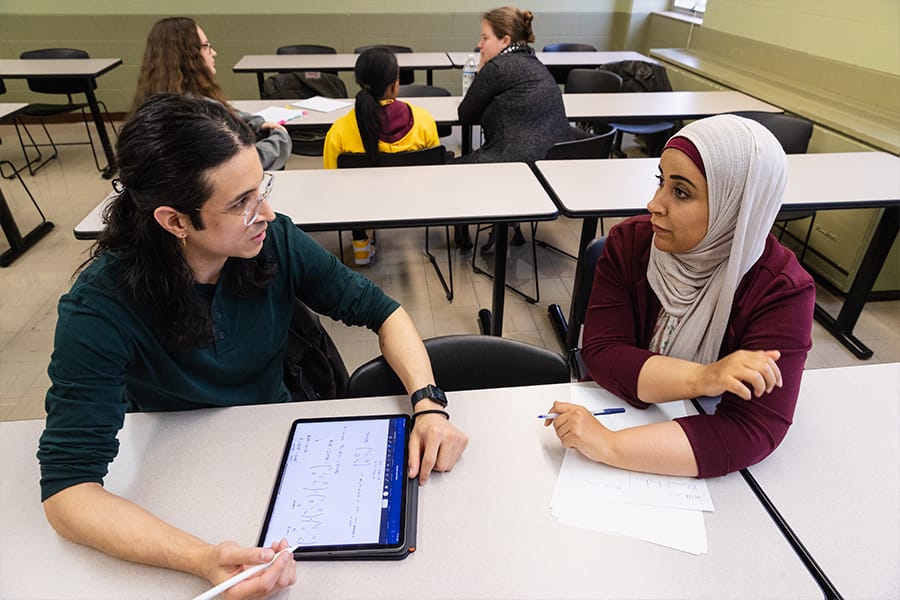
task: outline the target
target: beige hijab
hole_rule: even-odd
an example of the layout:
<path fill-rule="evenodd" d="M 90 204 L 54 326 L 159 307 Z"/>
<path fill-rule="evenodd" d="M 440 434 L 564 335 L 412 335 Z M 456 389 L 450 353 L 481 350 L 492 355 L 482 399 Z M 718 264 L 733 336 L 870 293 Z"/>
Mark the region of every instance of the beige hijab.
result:
<path fill-rule="evenodd" d="M 693 142 L 701 156 L 706 173 L 709 198 L 709 217 L 707 233 L 697 246 L 688 252 L 676 254 L 662 252 L 652 245 L 647 273 L 649 284 L 662 303 L 661 319 L 675 323 L 663 353 L 667 355 L 706 364 L 717 360 L 730 315 L 735 292 L 742 278 L 763 253 L 766 238 L 780 208 L 787 177 L 786 157 L 780 144 L 770 132 L 757 122 L 732 115 L 722 115 L 692 122 L 676 134 Z"/>

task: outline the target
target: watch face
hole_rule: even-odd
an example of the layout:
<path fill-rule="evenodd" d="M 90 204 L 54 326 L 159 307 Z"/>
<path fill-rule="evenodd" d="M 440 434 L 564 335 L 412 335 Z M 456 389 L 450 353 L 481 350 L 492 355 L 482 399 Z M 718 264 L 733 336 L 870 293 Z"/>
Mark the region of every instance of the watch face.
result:
<path fill-rule="evenodd" d="M 430 399 L 443 407 L 447 407 L 447 401 L 445 393 L 439 388 L 435 386 L 429 385 L 417 391 L 412 395 L 412 403 L 414 404 L 421 400 L 426 398 Z"/>

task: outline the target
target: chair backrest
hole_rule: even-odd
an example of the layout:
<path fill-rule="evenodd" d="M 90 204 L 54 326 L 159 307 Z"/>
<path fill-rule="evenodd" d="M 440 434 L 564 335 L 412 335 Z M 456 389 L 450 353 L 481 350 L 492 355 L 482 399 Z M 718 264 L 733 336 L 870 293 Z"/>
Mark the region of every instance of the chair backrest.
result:
<path fill-rule="evenodd" d="M 569 325 L 579 327 L 584 324 L 587 306 L 591 291 L 597 263 L 603 251 L 605 244 L 606 236 L 591 240 L 585 249 L 582 259 L 585 266 L 580 278 L 575 285 L 573 303 L 575 323 Z"/>
<path fill-rule="evenodd" d="M 561 43 L 556 43 L 547 45 L 543 47 L 543 52 L 591 52 L 598 51 L 596 47 L 590 44 L 580 43 L 573 43 L 563 42 Z"/>
<path fill-rule="evenodd" d="M 25 78 L 30 91 L 41 93 L 69 95 L 86 92 L 86 80 L 81 78 Z M 20 54 L 20 59 L 83 59 L 90 58 L 86 51 L 68 48 L 49 48 L 27 51 Z M 91 80 L 92 89 L 97 89 L 96 80 Z"/>
<path fill-rule="evenodd" d="M 733 113 L 758 122 L 771 131 L 781 144 L 786 154 L 802 154 L 807 152 L 813 129 L 812 122 L 800 117 L 776 113 L 748 111 Z"/>
<path fill-rule="evenodd" d="M 444 88 L 429 85 L 411 84 L 401 85 L 399 89 L 399 97 L 444 97 L 452 95 L 450 91 Z M 437 128 L 439 138 L 446 137 L 452 135 L 452 126 L 448 125 L 439 125 Z"/>
<path fill-rule="evenodd" d="M 614 93 L 620 91 L 622 83 L 622 78 L 618 75 L 609 71 L 598 69 L 573 69 L 569 72 L 565 85 L 565 93 Z"/>
<path fill-rule="evenodd" d="M 358 47 L 354 51 L 355 54 L 359 54 L 368 49 L 375 47 L 385 48 L 391 51 L 395 54 L 406 53 L 414 53 L 413 49 L 410 47 L 400 45 L 384 44 L 374 44 Z M 414 70 L 406 68 L 408 69 L 400 69 L 400 85 L 406 85 L 413 84 L 415 79 Z"/>
<path fill-rule="evenodd" d="M 436 384 L 447 391 L 495 388 L 570 382 L 569 366 L 562 356 L 554 352 L 512 339 L 482 335 L 451 335 L 423 340 L 430 359 Z M 406 389 L 382 356 L 360 366 L 351 376 L 348 385 L 348 397 L 359 397 L 406 394 Z"/>
<path fill-rule="evenodd" d="M 446 148 L 442 145 L 413 151 L 395 153 L 379 153 L 378 163 L 374 165 L 369 162 L 368 155 L 364 153 L 342 153 L 337 157 L 337 168 L 365 168 L 372 167 L 429 165 L 442 164 L 446 163 L 447 155 Z"/>
<path fill-rule="evenodd" d="M 582 259 L 585 266 L 580 277 L 575 283 L 573 294 L 573 321 L 567 325 L 571 328 L 577 328 L 580 337 L 580 331 L 585 322 L 586 312 L 592 289 L 597 262 L 602 254 L 605 243 L 606 237 L 594 238 L 585 249 Z M 584 379 L 588 374 L 582 358 L 580 348 L 570 348 L 568 351 L 576 379 Z"/>
<path fill-rule="evenodd" d="M 550 160 L 573 159 L 604 159 L 609 158 L 615 136 L 616 130 L 612 127 L 608 132 L 582 139 L 556 143 L 547 152 L 546 159 Z"/>
<path fill-rule="evenodd" d="M 295 44 L 282 46 L 277 49 L 276 53 L 280 55 L 297 54 L 338 54 L 335 48 L 329 46 L 312 44 Z"/>
<path fill-rule="evenodd" d="M 437 97 L 450 96 L 452 95 L 450 91 L 444 88 L 428 85 L 414 84 L 400 85 L 398 96 L 403 97 Z"/>

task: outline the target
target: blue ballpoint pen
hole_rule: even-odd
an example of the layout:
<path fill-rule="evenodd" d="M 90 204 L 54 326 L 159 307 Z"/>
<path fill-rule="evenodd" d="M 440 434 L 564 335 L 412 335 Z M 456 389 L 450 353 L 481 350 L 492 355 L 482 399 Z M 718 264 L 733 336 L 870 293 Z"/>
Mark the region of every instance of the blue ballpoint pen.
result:
<path fill-rule="evenodd" d="M 590 414 L 597 416 L 624 413 L 626 408 L 608 408 L 599 411 L 595 411 Z M 552 419 L 560 416 L 559 413 L 550 413 L 546 414 L 538 415 L 538 419 Z"/>

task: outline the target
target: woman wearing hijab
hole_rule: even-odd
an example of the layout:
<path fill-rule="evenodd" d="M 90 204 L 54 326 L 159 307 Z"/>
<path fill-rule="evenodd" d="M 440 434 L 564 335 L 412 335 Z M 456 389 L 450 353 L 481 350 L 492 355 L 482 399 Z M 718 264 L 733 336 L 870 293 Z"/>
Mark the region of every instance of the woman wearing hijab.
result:
<path fill-rule="evenodd" d="M 775 137 L 759 123 L 731 115 L 723 115 L 690 123 L 667 143 L 659 163 L 659 188 L 648 205 L 650 215 L 630 218 L 611 230 L 597 268 L 585 321 L 583 356 L 592 379 L 636 407 L 704 396 L 721 398 L 714 414 L 689 416 L 656 424 L 610 432 L 582 406 L 555 402 L 551 411 L 561 415 L 551 422 L 562 443 L 599 462 L 626 469 L 663 474 L 704 477 L 719 476 L 759 462 L 779 445 L 791 423 L 806 357 L 809 348 L 815 292 L 813 281 L 796 260 L 769 232 L 781 204 L 787 174 L 785 154 Z"/>

